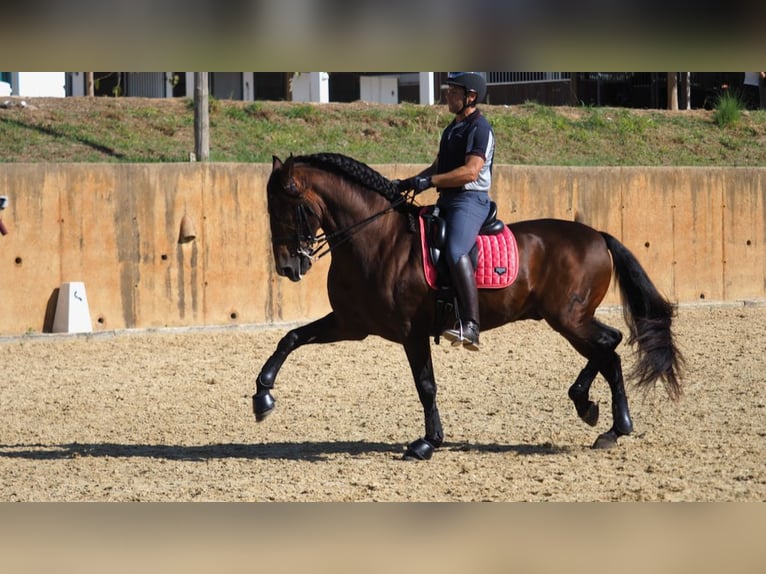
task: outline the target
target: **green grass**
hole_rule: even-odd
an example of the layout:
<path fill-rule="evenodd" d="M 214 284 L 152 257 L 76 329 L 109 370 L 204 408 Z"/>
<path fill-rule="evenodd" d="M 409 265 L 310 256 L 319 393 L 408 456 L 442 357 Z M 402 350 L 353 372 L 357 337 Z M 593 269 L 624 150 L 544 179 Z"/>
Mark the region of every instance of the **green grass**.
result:
<path fill-rule="evenodd" d="M 738 123 L 742 114 L 743 105 L 737 95 L 727 92 L 720 96 L 717 100 L 713 116 L 714 123 L 722 128 L 732 126 Z"/>
<path fill-rule="evenodd" d="M 484 112 L 496 130 L 496 164 L 561 165 L 623 165 L 766 166 L 766 111 L 742 111 L 740 103 L 721 100 L 715 110 L 668 111 L 592 107 L 549 107 L 530 102 L 515 106 L 483 106 Z M 214 99 L 210 106 L 212 161 L 270 163 L 272 155 L 304 154 L 325 151 L 344 153 L 371 164 L 394 163 L 430 163 L 436 155 L 441 130 L 453 119 L 444 105 L 318 104 L 279 102 L 243 102 Z M 188 99 L 95 98 L 27 99 L 29 106 L 0 109 L 0 162 L 185 162 L 194 148 L 193 103 Z"/>

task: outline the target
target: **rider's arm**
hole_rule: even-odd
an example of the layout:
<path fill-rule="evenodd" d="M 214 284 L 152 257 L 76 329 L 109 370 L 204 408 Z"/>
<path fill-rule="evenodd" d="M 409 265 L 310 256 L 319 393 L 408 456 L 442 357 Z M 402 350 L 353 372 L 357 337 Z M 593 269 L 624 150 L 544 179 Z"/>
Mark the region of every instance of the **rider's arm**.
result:
<path fill-rule="evenodd" d="M 430 174 L 425 175 L 432 175 L 432 183 L 434 187 L 441 188 L 457 188 L 474 181 L 478 178 L 485 161 L 482 156 L 471 154 L 466 157 L 465 164 L 448 172 L 434 175 Z"/>
<path fill-rule="evenodd" d="M 438 155 L 433 163 L 425 169 L 416 175 L 415 177 L 422 177 L 433 176 L 436 172 L 438 164 Z"/>

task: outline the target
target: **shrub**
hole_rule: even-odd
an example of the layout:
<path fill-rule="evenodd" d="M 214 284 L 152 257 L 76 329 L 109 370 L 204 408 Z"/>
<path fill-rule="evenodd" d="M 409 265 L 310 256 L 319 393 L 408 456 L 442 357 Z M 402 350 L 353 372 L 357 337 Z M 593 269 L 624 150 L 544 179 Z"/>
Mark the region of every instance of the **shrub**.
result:
<path fill-rule="evenodd" d="M 725 92 L 718 97 L 713 115 L 713 120 L 715 124 L 722 128 L 732 125 L 738 122 L 741 116 L 741 112 L 744 107 L 743 103 L 737 95 L 729 92 Z"/>

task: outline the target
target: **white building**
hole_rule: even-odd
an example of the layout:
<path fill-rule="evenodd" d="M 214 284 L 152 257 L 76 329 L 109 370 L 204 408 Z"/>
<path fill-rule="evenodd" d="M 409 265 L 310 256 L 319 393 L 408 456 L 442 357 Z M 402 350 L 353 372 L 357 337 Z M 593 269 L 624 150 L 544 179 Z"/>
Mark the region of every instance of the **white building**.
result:
<path fill-rule="evenodd" d="M 65 92 L 66 76 L 65 72 L 0 72 L 0 96 L 43 97 L 65 97 Z"/>
<path fill-rule="evenodd" d="M 249 101 L 259 99 L 269 99 L 270 94 L 276 100 L 288 94 L 293 101 L 322 103 L 331 101 L 330 84 L 332 74 L 327 72 L 271 73 L 237 72 L 211 72 L 209 78 L 210 93 L 217 98 Z M 95 76 L 97 94 L 127 96 L 163 98 L 181 96 L 191 97 L 194 89 L 194 74 L 190 72 L 98 72 Z M 434 104 L 434 72 L 416 73 L 369 75 L 358 78 L 360 95 L 356 99 L 374 102 L 397 103 L 399 99 L 399 83 L 403 81 L 408 85 L 419 86 L 419 102 L 426 104 Z M 67 72 L 67 96 L 84 96 L 87 92 L 85 72 Z M 263 81 L 270 83 L 266 89 L 271 92 L 264 95 Z M 284 92 L 279 89 L 280 80 L 273 76 L 280 76 Z"/>

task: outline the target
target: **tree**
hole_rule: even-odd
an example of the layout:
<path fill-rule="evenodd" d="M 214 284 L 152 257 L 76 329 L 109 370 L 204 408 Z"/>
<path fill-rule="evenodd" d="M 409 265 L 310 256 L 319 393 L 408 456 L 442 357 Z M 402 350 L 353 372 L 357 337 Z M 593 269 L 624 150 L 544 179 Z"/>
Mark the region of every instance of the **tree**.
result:
<path fill-rule="evenodd" d="M 678 100 L 678 77 L 676 72 L 667 72 L 667 90 L 668 100 L 667 109 L 676 111 L 679 109 Z"/>
<path fill-rule="evenodd" d="M 209 99 L 208 76 L 208 72 L 194 72 L 194 119 L 195 141 L 195 157 L 197 161 L 207 161 L 209 158 Z"/>

